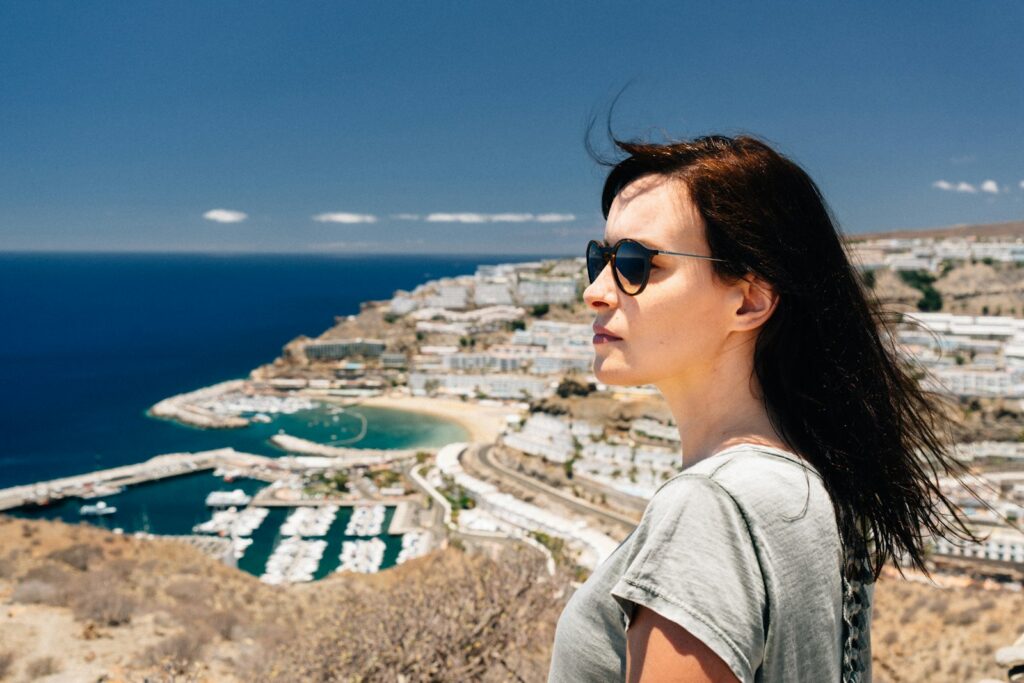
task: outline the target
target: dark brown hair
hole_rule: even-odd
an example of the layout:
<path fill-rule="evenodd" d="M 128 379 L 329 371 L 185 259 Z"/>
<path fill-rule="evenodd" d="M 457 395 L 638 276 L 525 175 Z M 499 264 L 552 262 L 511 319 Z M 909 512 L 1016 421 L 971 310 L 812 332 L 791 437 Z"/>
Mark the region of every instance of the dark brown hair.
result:
<path fill-rule="evenodd" d="M 952 440 L 941 396 L 925 390 L 899 360 L 890 319 L 850 264 L 836 221 L 816 185 L 802 168 L 755 137 L 711 135 L 661 144 L 618 140 L 608 131 L 614 145 L 629 156 L 616 162 L 602 159 L 591 148 L 588 129 L 587 148 L 599 163 L 612 167 L 600 197 L 605 218 L 616 195 L 627 185 L 644 175 L 659 174 L 683 180 L 703 221 L 711 256 L 725 260 L 712 262 L 714 276 L 729 282 L 753 272 L 771 284 L 779 296 L 777 307 L 758 335 L 754 352 L 754 369 L 770 421 L 787 444 L 818 470 L 833 501 L 848 573 L 858 557 L 876 579 L 885 563 L 904 559 L 925 572 L 927 534 L 975 540 L 957 507 L 939 488 L 938 475 L 962 476 L 966 468 L 948 452 Z"/>

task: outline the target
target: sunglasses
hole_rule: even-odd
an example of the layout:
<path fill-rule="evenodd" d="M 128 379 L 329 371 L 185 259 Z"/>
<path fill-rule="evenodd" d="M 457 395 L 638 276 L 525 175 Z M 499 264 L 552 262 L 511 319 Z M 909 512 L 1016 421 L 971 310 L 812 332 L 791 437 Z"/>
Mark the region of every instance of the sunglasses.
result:
<path fill-rule="evenodd" d="M 619 289 L 628 295 L 634 296 L 643 291 L 649 280 L 652 259 L 657 254 L 687 256 L 722 262 L 726 260 L 701 255 L 652 249 L 632 239 L 622 239 L 613 246 L 604 246 L 596 240 L 589 241 L 586 250 L 586 257 L 589 280 L 592 284 L 603 270 L 606 264 L 611 260 L 613 277 Z"/>

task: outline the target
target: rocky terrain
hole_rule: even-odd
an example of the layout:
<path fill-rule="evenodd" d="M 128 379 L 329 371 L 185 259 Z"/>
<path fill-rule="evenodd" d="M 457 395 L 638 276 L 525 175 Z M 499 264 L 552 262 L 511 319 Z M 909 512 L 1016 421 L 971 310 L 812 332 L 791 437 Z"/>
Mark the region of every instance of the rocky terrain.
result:
<path fill-rule="evenodd" d="M 376 575 L 340 575 L 307 585 L 269 586 L 173 540 L 128 538 L 85 525 L 0 518 L 0 681 L 310 681 L 544 681 L 556 623 L 569 593 L 564 569 L 549 578 L 533 550 L 509 550 L 496 559 L 450 547 Z M 994 650 L 1013 641 L 1024 628 L 1021 593 L 984 590 L 945 581 L 943 587 L 920 579 L 908 582 L 892 572 L 876 584 L 873 634 L 876 682 L 963 681 L 1005 677 L 993 661 Z"/>
<path fill-rule="evenodd" d="M 567 594 L 567 575 L 547 576 L 541 555 L 525 546 L 512 546 L 496 559 L 451 548 L 433 553 L 376 575 L 336 575 L 312 584 L 273 586 L 206 556 L 193 547 L 168 539 L 135 539 L 86 525 L 0 517 L 0 681 L 186 681 L 292 682 L 410 680 L 540 681 L 546 673 L 554 626 Z"/>

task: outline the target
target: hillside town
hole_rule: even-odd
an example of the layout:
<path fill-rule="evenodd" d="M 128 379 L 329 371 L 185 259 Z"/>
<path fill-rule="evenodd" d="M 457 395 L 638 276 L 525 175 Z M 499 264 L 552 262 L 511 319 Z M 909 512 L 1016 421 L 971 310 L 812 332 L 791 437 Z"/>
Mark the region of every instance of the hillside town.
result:
<path fill-rule="evenodd" d="M 491 450 L 492 466 L 535 475 L 549 488 L 535 501 L 550 511 L 525 513 L 520 500 L 499 492 L 524 483 L 474 480 L 456 462 L 439 460 L 429 474 L 439 487 L 445 478 L 466 493 L 474 513 L 458 517 L 465 528 L 563 536 L 592 569 L 607 542 L 595 541 L 587 522 L 595 518 L 565 504 L 563 496 L 634 515 L 660 486 L 680 470 L 679 435 L 653 387 L 605 387 L 592 375 L 591 316 L 580 300 L 585 283 L 583 258 L 479 266 L 474 274 L 425 282 L 411 291 L 396 291 L 390 300 L 367 302 L 359 314 L 343 318 L 318 338 L 299 338 L 288 345 L 279 359 L 252 372 L 251 385 L 257 391 L 277 391 L 292 396 L 357 398 L 386 394 L 506 406 L 509 415 Z M 956 454 L 985 479 L 981 501 L 965 493 L 957 499 L 979 528 L 993 533 L 986 545 L 960 547 L 937 538 L 934 555 L 1021 565 L 1024 537 L 1017 523 L 1024 517 L 1024 322 L 1024 316 L 951 313 L 933 304 L 929 291 L 941 298 L 945 280 L 953 281 L 965 270 L 987 267 L 1001 279 L 1010 293 L 1024 290 L 1024 241 L 916 238 L 860 241 L 850 245 L 853 262 L 879 301 L 900 314 L 892 342 L 926 388 L 956 399 L 968 417 L 980 418 L 980 426 L 955 446 Z M 608 400 L 641 407 L 630 420 L 614 420 L 595 405 Z M 911 274 L 902 281 L 914 296 L 898 291 L 890 297 L 876 282 L 895 273 Z M 606 527 L 612 538 L 623 536 L 623 527 Z M 960 305 L 971 306 L 970 294 L 959 296 Z M 994 293 L 990 285 L 974 295 L 981 297 Z"/>

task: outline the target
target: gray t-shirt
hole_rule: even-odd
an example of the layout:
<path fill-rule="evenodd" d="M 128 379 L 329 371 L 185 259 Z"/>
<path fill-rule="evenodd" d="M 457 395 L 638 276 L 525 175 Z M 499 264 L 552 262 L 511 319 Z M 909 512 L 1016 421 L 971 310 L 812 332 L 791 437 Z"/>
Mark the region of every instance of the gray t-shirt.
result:
<path fill-rule="evenodd" d="M 626 630 L 637 605 L 642 605 L 679 624 L 703 642 L 725 662 L 740 681 L 841 681 L 844 646 L 844 592 L 841 546 L 832 503 L 815 469 L 792 453 L 754 444 L 737 444 L 697 463 L 662 484 L 650 501 L 639 524 L 571 597 L 558 621 L 548 681 L 554 683 L 625 680 Z M 847 679 L 870 682 L 870 604 L 874 586 L 869 584 L 859 590 L 853 658 L 860 672 Z"/>

